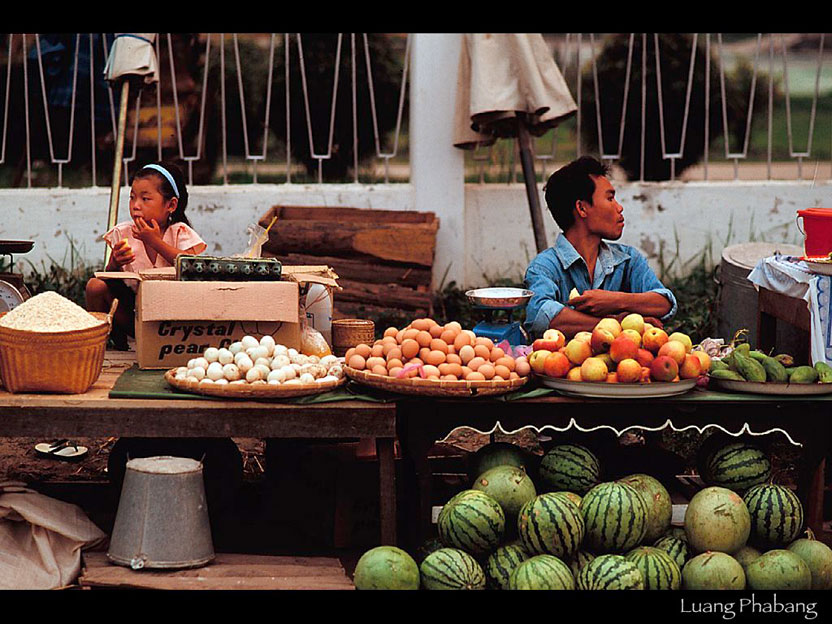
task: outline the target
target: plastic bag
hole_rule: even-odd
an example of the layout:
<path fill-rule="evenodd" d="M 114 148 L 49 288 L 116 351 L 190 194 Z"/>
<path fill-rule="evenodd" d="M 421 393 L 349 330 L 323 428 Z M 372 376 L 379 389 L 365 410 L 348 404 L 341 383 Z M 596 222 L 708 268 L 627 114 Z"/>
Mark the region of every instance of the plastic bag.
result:
<path fill-rule="evenodd" d="M 253 258 L 258 258 L 262 257 L 262 245 L 268 238 L 266 229 L 257 224 L 249 224 L 246 229 L 248 236 L 247 248 L 245 252 L 233 255 L 232 257 Z"/>
<path fill-rule="evenodd" d="M 320 357 L 331 355 L 331 349 L 321 333 L 309 325 L 304 323 L 301 335 L 301 352 L 308 356 L 314 355 Z"/>

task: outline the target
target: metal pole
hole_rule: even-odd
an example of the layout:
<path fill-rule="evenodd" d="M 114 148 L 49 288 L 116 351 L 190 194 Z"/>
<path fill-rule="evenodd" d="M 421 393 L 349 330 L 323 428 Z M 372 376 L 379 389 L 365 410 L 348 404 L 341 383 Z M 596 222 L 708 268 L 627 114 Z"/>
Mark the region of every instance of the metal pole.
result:
<path fill-rule="evenodd" d="M 116 225 L 118 214 L 118 210 L 122 169 L 122 162 L 124 147 L 124 141 L 127 117 L 127 111 L 129 91 L 129 82 L 126 78 L 122 83 L 119 113 L 118 132 L 116 140 L 111 188 L 111 193 L 109 209 L 107 231 Z M 106 267 L 109 262 L 111 251 L 110 247 L 106 245 L 105 258 L 104 263 Z"/>
<path fill-rule="evenodd" d="M 518 116 L 518 139 L 520 150 L 521 161 L 531 217 L 537 253 L 541 253 L 548 247 L 541 210 L 534 166 L 531 137 L 523 119 Z"/>

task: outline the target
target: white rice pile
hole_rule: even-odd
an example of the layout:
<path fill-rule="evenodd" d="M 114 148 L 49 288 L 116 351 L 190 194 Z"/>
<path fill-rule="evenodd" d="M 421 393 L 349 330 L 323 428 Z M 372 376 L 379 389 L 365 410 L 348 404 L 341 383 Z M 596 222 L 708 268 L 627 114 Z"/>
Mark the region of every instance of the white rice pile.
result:
<path fill-rule="evenodd" d="M 0 325 L 8 328 L 36 332 L 56 332 L 86 329 L 101 324 L 101 321 L 73 302 L 53 291 L 48 291 L 32 297 L 10 311 L 0 319 Z"/>

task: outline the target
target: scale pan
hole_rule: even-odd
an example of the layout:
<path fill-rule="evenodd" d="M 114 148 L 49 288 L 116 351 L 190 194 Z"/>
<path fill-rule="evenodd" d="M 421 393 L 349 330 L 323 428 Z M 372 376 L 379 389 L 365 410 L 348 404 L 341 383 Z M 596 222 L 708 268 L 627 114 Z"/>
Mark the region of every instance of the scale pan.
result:
<path fill-rule="evenodd" d="M 525 306 L 533 295 L 533 291 L 519 288 L 498 287 L 469 290 L 465 294 L 470 303 L 480 308 L 501 309 L 511 309 Z"/>

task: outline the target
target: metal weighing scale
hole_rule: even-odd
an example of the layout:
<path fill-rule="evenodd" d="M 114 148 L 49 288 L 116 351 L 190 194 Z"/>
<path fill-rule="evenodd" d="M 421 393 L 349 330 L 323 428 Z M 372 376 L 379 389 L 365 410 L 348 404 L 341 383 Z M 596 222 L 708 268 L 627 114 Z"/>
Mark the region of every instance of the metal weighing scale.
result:
<path fill-rule="evenodd" d="M 34 241 L 8 240 L 0 240 L 0 254 L 9 256 L 9 272 L 0 272 L 0 313 L 9 311 L 30 297 L 31 293 L 25 285 L 22 274 L 13 273 L 14 265 L 12 254 L 19 253 L 25 253 L 31 250 L 34 245 Z"/>
<path fill-rule="evenodd" d="M 525 308 L 534 292 L 529 290 L 514 288 L 495 287 L 470 290 L 464 293 L 475 310 L 481 310 L 485 318 L 474 327 L 473 331 L 476 335 L 489 338 L 496 344 L 505 340 L 512 346 L 528 344 L 529 337 L 521 322 L 512 320 L 512 316 L 515 311 Z M 496 312 L 505 312 L 505 318 L 501 318 Z"/>

